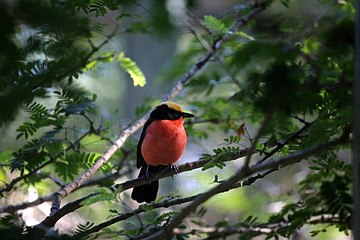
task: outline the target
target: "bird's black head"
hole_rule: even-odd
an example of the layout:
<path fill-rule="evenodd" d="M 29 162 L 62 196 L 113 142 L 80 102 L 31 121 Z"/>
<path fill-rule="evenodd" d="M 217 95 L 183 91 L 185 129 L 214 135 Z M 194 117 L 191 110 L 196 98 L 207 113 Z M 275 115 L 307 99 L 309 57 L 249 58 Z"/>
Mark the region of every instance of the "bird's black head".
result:
<path fill-rule="evenodd" d="M 158 106 L 151 112 L 150 117 L 151 119 L 158 120 L 176 120 L 182 118 L 180 117 L 187 118 L 194 117 L 194 115 L 193 114 L 184 112 L 182 108 L 177 104 L 172 102 L 164 102 Z"/>

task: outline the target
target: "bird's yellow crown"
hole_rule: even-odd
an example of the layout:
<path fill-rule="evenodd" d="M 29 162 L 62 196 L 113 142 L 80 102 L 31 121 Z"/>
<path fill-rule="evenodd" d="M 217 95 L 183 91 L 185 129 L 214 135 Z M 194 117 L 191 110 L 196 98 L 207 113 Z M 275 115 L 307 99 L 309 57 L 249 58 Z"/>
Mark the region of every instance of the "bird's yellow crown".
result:
<path fill-rule="evenodd" d="M 177 104 L 173 102 L 163 102 L 159 105 L 165 105 L 170 109 L 172 109 L 180 112 L 184 112 L 184 110 Z"/>

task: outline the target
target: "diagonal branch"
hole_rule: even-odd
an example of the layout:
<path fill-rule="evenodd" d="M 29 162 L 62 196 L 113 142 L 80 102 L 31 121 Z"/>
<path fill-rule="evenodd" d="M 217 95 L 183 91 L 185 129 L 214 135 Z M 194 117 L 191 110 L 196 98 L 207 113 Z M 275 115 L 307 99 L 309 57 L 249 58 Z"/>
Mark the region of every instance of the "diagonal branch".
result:
<path fill-rule="evenodd" d="M 173 176 L 176 174 L 192 170 L 203 167 L 210 160 L 197 160 L 199 161 L 190 162 L 177 166 L 177 170 L 176 173 L 170 168 L 166 170 L 147 178 L 148 177 L 143 177 L 127 181 L 127 182 L 117 184 L 112 187 L 112 190 L 118 193 L 122 192 L 131 188 L 147 184 L 152 181 L 161 179 L 167 177 Z M 228 152 L 224 153 L 221 157 L 221 161 L 224 162 L 231 161 L 247 156 L 247 155 L 255 153 L 255 151 L 251 153 L 249 147 L 240 151 L 234 152 Z"/>
<path fill-rule="evenodd" d="M 17 211 L 20 210 L 39 205 L 45 202 L 49 202 L 53 200 L 54 194 L 55 193 L 51 193 L 51 194 L 44 196 L 38 198 L 34 200 L 33 201 L 20 203 L 21 204 L 11 205 L 12 204 L 2 207 L 0 207 L 0 213 L 6 213 L 4 212 L 12 213 Z M 90 179 L 84 182 L 84 184 L 79 188 L 78 189 L 100 184 L 105 181 L 112 182 L 120 177 L 125 175 L 128 172 L 121 172 L 117 171 L 115 172 L 110 174 L 106 174 L 95 178 Z M 89 197 L 91 196 L 86 196 Z"/>
<path fill-rule="evenodd" d="M 338 138 L 328 142 L 318 144 L 318 145 L 310 147 L 308 149 L 301 151 L 297 151 L 286 156 L 270 160 L 262 163 L 263 164 L 258 164 L 256 163 L 249 168 L 249 172 L 252 173 L 258 172 L 267 169 L 276 168 L 280 168 L 293 164 L 302 160 L 315 154 L 332 148 L 339 145 L 343 145 L 349 143 L 349 136 L 347 132 L 346 134 Z"/>
<path fill-rule="evenodd" d="M 82 198 L 76 200 L 67 204 L 52 215 L 48 216 L 40 223 L 36 225 L 32 228 L 37 235 L 42 236 L 40 235 L 45 235 L 48 230 L 55 225 L 56 222 L 61 218 L 69 213 L 73 212 L 81 207 L 83 201 L 91 197 L 100 194 L 97 192 L 88 195 Z"/>
<path fill-rule="evenodd" d="M 129 136 L 130 136 L 134 133 L 144 124 L 146 120 L 146 115 L 138 120 L 133 124 L 122 132 L 120 136 L 108 150 L 104 153 L 100 159 L 96 162 L 87 170 L 79 177 L 74 181 L 68 184 L 62 188 L 58 191 L 54 193 L 54 197 L 52 203 L 51 211 L 51 215 L 55 214 L 59 210 L 62 198 L 68 195 L 76 189 L 80 187 L 86 180 L 93 176 L 93 175 L 99 168 L 105 164 L 116 151 L 116 150 L 120 148 Z"/>
<path fill-rule="evenodd" d="M 275 148 L 274 148 L 269 152 L 264 154 L 266 155 L 256 163 L 259 164 L 265 161 L 278 152 L 286 145 L 292 141 L 293 141 L 299 138 L 303 133 L 307 131 L 310 126 L 313 125 L 316 120 L 312 122 L 304 122 L 304 126 L 301 128 L 296 132 L 291 134 L 289 137 L 282 141 L 277 144 Z"/>
<path fill-rule="evenodd" d="M 155 179 L 159 179 L 171 176 L 181 172 L 190 171 L 194 169 L 203 167 L 209 160 L 198 160 L 200 161 L 190 162 L 178 166 L 178 171 L 176 173 L 171 169 L 164 171 L 157 175 L 153 176 L 149 179 L 145 177 L 140 178 L 132 180 L 113 186 L 112 190 L 117 191 L 119 193 L 131 188 L 142 185 L 146 184 L 150 181 L 154 181 Z M 39 224 L 33 227 L 36 229 L 41 229 L 53 227 L 57 221 L 65 215 L 78 209 L 83 206 L 81 202 L 89 198 L 98 194 L 98 192 L 95 192 L 84 197 L 68 203 L 53 214 L 49 216 Z M 230 152 L 224 155 L 223 156 L 222 161 L 230 161 L 238 159 L 245 156 L 249 154 L 248 149 L 243 150 L 238 152 Z M 28 206 L 34 202 L 31 202 L 27 205 L 23 204 L 15 206 L 11 208 L 0 209 L 0 211 L 12 211 L 22 209 L 18 207 Z M 47 197 L 51 200 L 55 196 L 52 194 Z M 259 178 L 261 176 L 256 176 L 255 179 Z"/>

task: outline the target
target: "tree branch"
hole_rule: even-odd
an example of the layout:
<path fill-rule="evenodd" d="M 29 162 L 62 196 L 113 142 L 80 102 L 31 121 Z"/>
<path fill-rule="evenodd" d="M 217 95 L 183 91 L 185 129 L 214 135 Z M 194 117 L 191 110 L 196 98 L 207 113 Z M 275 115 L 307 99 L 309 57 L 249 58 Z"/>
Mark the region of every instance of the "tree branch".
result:
<path fill-rule="evenodd" d="M 315 121 L 308 123 L 309 122 L 305 122 L 301 121 L 304 123 L 304 126 L 296 132 L 291 134 L 290 137 L 289 137 L 282 141 L 278 143 L 276 147 L 272 149 L 269 153 L 265 153 L 265 156 L 257 162 L 259 164 L 265 161 L 276 153 L 280 151 L 283 147 L 292 141 L 299 138 L 312 124 L 313 126 L 313 124 L 316 120 Z M 301 120 L 299 119 L 298 119 L 299 121 Z"/>
<path fill-rule="evenodd" d="M 186 163 L 178 166 L 178 171 L 176 173 L 170 168 L 164 171 L 157 175 L 153 176 L 149 179 L 145 177 L 140 178 L 132 180 L 113 186 L 111 190 L 116 191 L 119 193 L 131 188 L 142 185 L 148 184 L 148 181 L 154 181 L 155 179 L 159 179 L 175 175 L 175 174 L 187 171 L 190 171 L 194 169 L 199 168 L 205 165 L 209 160 L 201 160 L 199 161 Z M 98 194 L 98 191 L 82 198 L 69 203 L 59 209 L 56 213 L 49 216 L 44 220 L 33 228 L 36 229 L 41 229 L 53 227 L 56 222 L 62 217 L 68 213 L 72 212 L 82 207 L 81 202 L 89 198 Z M 230 152 L 224 155 L 222 159 L 224 161 L 231 161 L 245 156 L 249 154 L 248 149 L 247 149 L 234 153 Z M 22 209 L 23 205 L 14 206 L 11 208 L 3 209 L 4 211 L 9 210 L 13 210 L 11 211 Z M 47 197 L 53 199 L 55 193 Z M 35 206 L 37 202 L 30 202 L 29 205 L 33 203 Z M 259 176 L 254 178 L 254 181 L 261 176 L 260 174 Z M 52 223 L 54 225 L 48 225 Z"/>
<path fill-rule="evenodd" d="M 128 128 L 124 130 L 120 136 L 114 143 L 102 156 L 102 157 L 87 170 L 78 178 L 74 181 L 68 184 L 62 188 L 58 191 L 54 193 L 54 197 L 52 203 L 51 212 L 50 216 L 54 214 L 59 210 L 62 198 L 63 198 L 73 191 L 81 186 L 83 182 L 91 177 L 101 166 L 107 162 L 117 149 L 121 147 L 125 140 L 135 132 L 144 124 L 146 120 L 146 115 L 133 124 Z"/>
<path fill-rule="evenodd" d="M 315 154 L 332 148 L 339 145 L 343 145 L 349 143 L 349 136 L 350 135 L 346 134 L 338 138 L 328 142 L 322 143 L 318 145 L 310 147 L 309 148 L 302 151 L 297 151 L 286 156 L 280 158 L 274 159 L 261 163 L 256 163 L 249 168 L 249 173 L 253 173 L 273 168 L 280 168 L 293 164 L 302 160 Z"/>
<path fill-rule="evenodd" d="M 267 126 L 273 115 L 273 112 L 270 112 L 266 114 L 265 118 L 258 131 L 258 132 L 254 138 L 251 142 L 252 142 L 250 149 L 250 152 L 252 152 L 256 150 L 256 145 L 258 142 L 261 136 L 265 130 Z M 245 159 L 244 165 L 243 166 L 243 170 L 244 172 L 248 171 L 251 158 L 252 154 L 248 154 Z"/>
<path fill-rule="evenodd" d="M 176 173 L 171 169 L 170 168 L 163 171 L 158 174 L 153 174 L 155 175 L 148 178 L 144 177 L 143 177 L 131 180 L 128 181 L 123 183 L 117 184 L 112 187 L 112 190 L 117 192 L 118 193 L 122 192 L 131 188 L 147 184 L 152 181 L 161 179 L 167 177 L 176 175 L 176 174 L 192 170 L 203 167 L 205 164 L 209 162 L 209 160 L 197 160 L 199 161 L 190 162 L 177 166 L 177 171 Z M 222 155 L 221 160 L 223 162 L 232 161 L 246 156 L 250 154 L 252 154 L 248 151 L 251 149 L 247 148 L 237 152 L 227 152 Z"/>
<path fill-rule="evenodd" d="M 0 213 L 6 213 L 4 212 L 12 213 L 18 210 L 25 209 L 31 207 L 47 202 L 51 201 L 53 198 L 53 194 L 51 194 L 46 196 L 37 198 L 36 200 L 15 205 L 8 205 L 0 208 Z"/>
<path fill-rule="evenodd" d="M 278 232 L 291 226 L 291 222 L 284 221 L 282 222 L 266 224 L 257 224 L 253 226 L 245 227 L 234 226 L 224 227 L 206 227 L 198 229 L 194 229 L 187 231 L 180 229 L 174 229 L 174 235 L 190 235 L 205 234 L 209 236 L 206 240 L 220 239 L 225 238 L 231 235 L 238 234 L 244 234 L 246 233 L 251 234 L 252 237 L 263 235 L 273 234 Z M 313 216 L 303 224 L 316 224 L 333 223 L 337 223 L 341 221 L 339 215 L 325 214 Z"/>

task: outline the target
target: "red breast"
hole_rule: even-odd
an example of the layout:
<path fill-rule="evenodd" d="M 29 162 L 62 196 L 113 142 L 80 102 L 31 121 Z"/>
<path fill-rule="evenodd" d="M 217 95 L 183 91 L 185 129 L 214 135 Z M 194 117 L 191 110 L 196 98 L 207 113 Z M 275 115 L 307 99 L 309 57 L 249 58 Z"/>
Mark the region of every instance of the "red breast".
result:
<path fill-rule="evenodd" d="M 147 128 L 141 148 L 141 152 L 146 163 L 153 166 L 160 165 L 172 165 L 179 159 L 183 152 L 186 146 L 186 134 L 185 130 L 183 126 L 184 119 L 182 117 L 177 120 L 156 120 L 151 123 Z"/>

